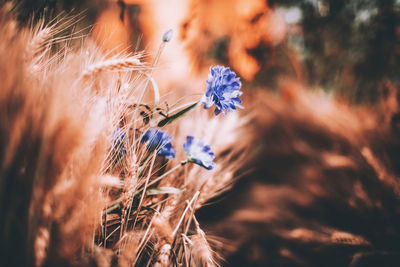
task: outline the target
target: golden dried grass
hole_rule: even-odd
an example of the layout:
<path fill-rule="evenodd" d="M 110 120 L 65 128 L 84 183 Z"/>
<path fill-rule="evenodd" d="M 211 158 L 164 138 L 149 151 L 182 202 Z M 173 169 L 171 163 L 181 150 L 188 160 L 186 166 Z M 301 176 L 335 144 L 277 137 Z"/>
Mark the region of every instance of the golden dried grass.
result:
<path fill-rule="evenodd" d="M 0 77 L 3 81 L 0 92 L 0 140 L 1 144 L 0 195 L 0 230 L 2 234 L 0 249 L 3 262 L 10 266 L 115 266 L 138 266 L 156 264 L 163 266 L 179 262 L 185 265 L 184 259 L 186 251 L 191 251 L 191 258 L 205 258 L 204 250 L 196 250 L 184 243 L 184 238 L 206 244 L 205 234 L 195 223 L 195 212 L 211 198 L 223 191 L 231 184 L 236 171 L 244 164 L 240 152 L 244 149 L 243 145 L 235 146 L 236 137 L 221 139 L 220 134 L 229 137 L 244 120 L 236 116 L 211 119 L 207 113 L 198 113 L 199 121 L 193 123 L 193 116 L 180 121 L 173 135 L 177 151 L 182 145 L 185 132 L 191 124 L 208 123 L 207 138 L 201 130 L 196 133 L 198 137 L 204 137 L 216 150 L 218 168 L 209 172 L 198 166 L 187 165 L 161 180 L 159 185 L 185 189 L 179 194 L 160 194 L 153 196 L 146 194 L 147 184 L 170 169 L 176 161 L 167 162 L 153 154 L 146 156 L 147 152 L 138 142 L 138 137 L 149 127 L 144 114 L 149 111 L 137 103 L 146 83 L 146 78 L 137 70 L 146 71 L 146 65 L 140 61 L 141 54 L 124 53 L 110 58 L 99 50 L 88 37 L 84 37 L 76 47 L 70 45 L 71 35 L 64 37 L 54 37 L 54 33 L 59 34 L 68 23 L 55 23 L 49 26 L 42 24 L 32 29 L 16 29 L 12 14 L 2 9 L 0 30 L 3 37 L 0 41 Z M 118 127 L 126 133 L 126 154 L 121 155 L 118 149 L 113 148 L 113 135 Z M 209 254 L 198 266 L 211 266 L 213 255 Z"/>

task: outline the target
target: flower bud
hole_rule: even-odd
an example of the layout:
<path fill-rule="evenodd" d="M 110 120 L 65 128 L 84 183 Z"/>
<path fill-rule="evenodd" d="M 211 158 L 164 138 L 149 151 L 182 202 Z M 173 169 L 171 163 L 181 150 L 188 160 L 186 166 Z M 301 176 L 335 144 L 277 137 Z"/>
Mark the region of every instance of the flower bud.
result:
<path fill-rule="evenodd" d="M 172 39 L 173 31 L 174 30 L 170 29 L 168 31 L 164 33 L 163 38 L 163 42 L 168 42 Z"/>

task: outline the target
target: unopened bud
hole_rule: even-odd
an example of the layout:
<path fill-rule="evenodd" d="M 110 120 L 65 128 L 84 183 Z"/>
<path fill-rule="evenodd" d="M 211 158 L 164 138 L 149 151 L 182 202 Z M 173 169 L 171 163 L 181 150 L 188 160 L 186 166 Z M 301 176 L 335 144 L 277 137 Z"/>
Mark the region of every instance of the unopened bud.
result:
<path fill-rule="evenodd" d="M 168 31 L 164 33 L 163 38 L 163 42 L 168 42 L 172 39 L 173 31 L 174 30 L 170 29 Z"/>

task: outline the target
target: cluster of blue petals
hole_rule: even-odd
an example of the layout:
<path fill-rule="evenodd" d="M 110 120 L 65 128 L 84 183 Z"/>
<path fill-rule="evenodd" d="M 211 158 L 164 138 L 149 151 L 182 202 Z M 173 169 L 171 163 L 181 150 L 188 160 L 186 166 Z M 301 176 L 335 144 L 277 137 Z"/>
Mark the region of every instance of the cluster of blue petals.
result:
<path fill-rule="evenodd" d="M 187 136 L 186 141 L 183 145 L 184 151 L 186 155 L 189 162 L 192 162 L 201 166 L 209 170 L 213 169 L 215 164 L 213 161 L 215 158 L 215 156 L 211 149 L 209 145 L 205 145 L 201 140 L 196 139 L 192 136 Z"/>
<path fill-rule="evenodd" d="M 157 155 L 162 156 L 163 156 L 168 159 L 172 159 L 176 156 L 176 152 L 173 148 L 171 141 L 172 141 L 172 137 L 170 136 L 164 131 L 156 129 L 150 129 L 145 132 L 145 133 L 140 140 L 142 144 L 148 142 L 147 147 L 148 150 L 151 151 L 157 150 Z"/>
<path fill-rule="evenodd" d="M 205 109 L 209 109 L 212 105 L 216 105 L 215 106 L 214 114 L 217 115 L 222 112 L 224 115 L 227 111 L 229 112 L 234 110 L 238 107 L 243 109 L 242 102 L 239 97 L 242 95 L 242 91 L 240 91 L 241 85 L 240 79 L 236 76 L 235 72 L 231 71 L 228 67 L 219 66 L 215 66 L 210 68 L 210 72 L 208 78 L 206 82 L 207 86 L 205 95 L 202 100 Z"/>
<path fill-rule="evenodd" d="M 243 108 L 242 103 L 239 97 L 242 95 L 240 78 L 236 74 L 227 67 L 219 66 L 210 67 L 210 72 L 207 81 L 206 93 L 201 101 L 204 105 L 205 110 L 215 105 L 214 115 L 222 113 L 230 112 L 239 108 Z M 215 155 L 211 150 L 210 146 L 197 139 L 192 136 L 186 136 L 186 142 L 182 145 L 188 161 L 199 165 L 209 170 L 214 169 L 214 164 Z M 143 144 L 147 142 L 147 150 L 152 151 L 157 150 L 157 155 L 170 159 L 175 158 L 176 154 L 171 142 L 173 138 L 164 131 L 156 129 L 148 129 L 139 141 Z M 113 134 L 113 147 L 122 155 L 126 154 L 126 148 L 125 133 L 121 128 L 117 127 Z M 163 42 L 168 42 L 173 32 L 169 31 L 163 37 Z"/>

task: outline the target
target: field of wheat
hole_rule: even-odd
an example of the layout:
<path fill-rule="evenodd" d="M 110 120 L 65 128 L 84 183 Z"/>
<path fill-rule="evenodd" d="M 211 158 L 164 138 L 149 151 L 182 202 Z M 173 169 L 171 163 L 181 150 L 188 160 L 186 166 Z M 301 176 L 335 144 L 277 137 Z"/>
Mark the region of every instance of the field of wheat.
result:
<path fill-rule="evenodd" d="M 0 12 L 0 266 L 369 266 L 400 266 L 400 160 L 399 95 L 396 83 L 387 78 L 382 82 L 381 97 L 373 104 L 356 105 L 348 99 L 334 97 L 328 92 L 308 86 L 298 53 L 289 53 L 292 71 L 278 77 L 278 91 L 267 91 L 261 75 L 265 68 L 249 50 L 262 45 L 282 43 L 289 29 L 281 26 L 284 18 L 271 12 L 272 6 L 260 1 L 247 2 L 237 0 L 229 3 L 243 8 L 234 13 L 224 10 L 229 1 L 173 1 L 169 4 L 181 7 L 182 16 L 169 19 L 160 15 L 167 7 L 159 2 L 131 1 L 115 1 L 103 7 L 94 24 L 81 27 L 90 12 L 34 16 L 26 22 L 19 17 L 24 6 L 4 3 Z M 137 38 L 135 30 L 121 22 L 133 20 L 133 15 L 123 17 L 128 4 L 142 7 L 141 26 L 148 46 L 143 49 L 126 44 Z M 225 66 L 208 57 L 213 43 L 230 35 Z M 219 15 L 236 19 L 241 27 L 220 20 Z M 169 20 L 173 30 L 164 29 Z M 177 22 L 183 27 L 177 32 L 175 28 Z M 259 16 L 248 21 L 249 14 Z"/>

